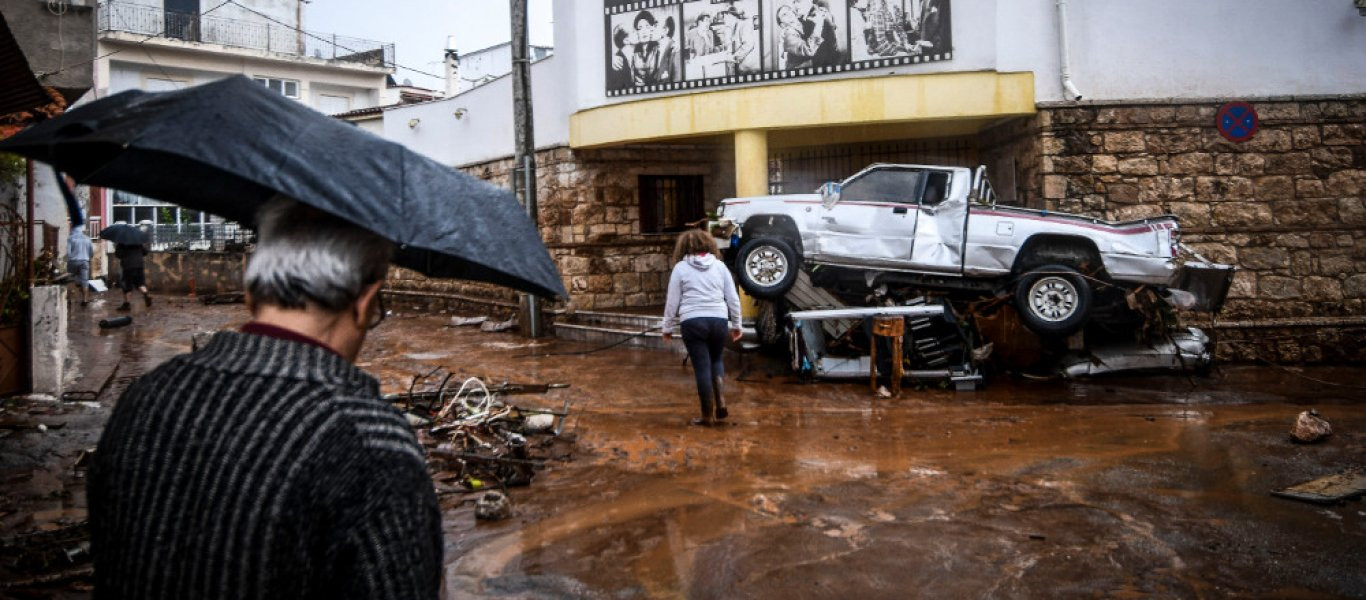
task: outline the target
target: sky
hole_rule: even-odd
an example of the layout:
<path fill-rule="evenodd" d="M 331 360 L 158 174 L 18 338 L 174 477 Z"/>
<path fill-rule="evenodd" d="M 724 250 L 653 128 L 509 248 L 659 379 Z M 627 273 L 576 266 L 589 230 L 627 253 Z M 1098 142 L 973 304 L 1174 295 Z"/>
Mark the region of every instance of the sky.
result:
<path fill-rule="evenodd" d="M 304 9 L 304 28 L 310 32 L 342 35 L 395 44 L 396 63 L 400 65 L 393 76 L 399 83 L 409 78 L 414 85 L 444 91 L 442 60 L 449 36 L 453 36 L 452 46 L 463 54 L 510 40 L 509 0 L 391 0 L 382 3 L 371 0 L 308 0 Z M 529 36 L 533 45 L 553 45 L 551 0 L 529 0 Z M 415 72 L 411 69 L 423 71 L 435 77 Z"/>

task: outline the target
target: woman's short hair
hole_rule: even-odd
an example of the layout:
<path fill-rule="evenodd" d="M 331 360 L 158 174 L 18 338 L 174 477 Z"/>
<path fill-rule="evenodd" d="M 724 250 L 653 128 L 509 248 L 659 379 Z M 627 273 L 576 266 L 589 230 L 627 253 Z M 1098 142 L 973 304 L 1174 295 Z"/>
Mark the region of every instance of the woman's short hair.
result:
<path fill-rule="evenodd" d="M 714 238 L 706 231 L 699 229 L 689 229 L 680 235 L 676 242 L 672 258 L 674 263 L 681 261 L 684 257 L 705 252 L 720 256 L 719 252 Z"/>
<path fill-rule="evenodd" d="M 639 29 L 641 21 L 644 21 L 651 26 L 657 26 L 657 21 L 654 15 L 649 10 L 641 10 L 633 20 L 633 28 Z"/>
<path fill-rule="evenodd" d="M 300 310 L 311 304 L 332 312 L 342 311 L 359 299 L 365 287 L 385 278 L 394 250 L 392 243 L 369 231 L 289 198 L 277 196 L 257 211 L 258 242 L 245 273 L 245 287 L 256 302 Z"/>

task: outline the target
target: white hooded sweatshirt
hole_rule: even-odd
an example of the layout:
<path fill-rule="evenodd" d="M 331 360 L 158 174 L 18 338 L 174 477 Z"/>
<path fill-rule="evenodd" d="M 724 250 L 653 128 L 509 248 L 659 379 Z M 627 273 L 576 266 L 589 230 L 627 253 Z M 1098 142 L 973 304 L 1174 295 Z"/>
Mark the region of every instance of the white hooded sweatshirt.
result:
<path fill-rule="evenodd" d="M 669 284 L 662 328 L 663 333 L 673 333 L 679 322 L 698 317 L 716 317 L 728 319 L 730 330 L 741 330 L 741 316 L 739 299 L 732 276 L 727 268 L 716 259 L 713 254 L 688 255 L 672 269 Z"/>

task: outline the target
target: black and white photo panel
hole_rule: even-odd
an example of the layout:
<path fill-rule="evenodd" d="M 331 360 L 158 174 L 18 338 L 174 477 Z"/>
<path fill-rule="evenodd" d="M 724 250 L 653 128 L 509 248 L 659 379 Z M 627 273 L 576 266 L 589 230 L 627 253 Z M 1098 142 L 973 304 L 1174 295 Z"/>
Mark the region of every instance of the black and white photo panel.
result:
<path fill-rule="evenodd" d="M 629 90 L 633 92 L 657 91 L 674 88 L 673 84 L 682 80 L 682 32 L 680 4 L 666 4 L 637 10 L 623 10 L 608 16 L 607 89 L 609 93 Z"/>
<path fill-rule="evenodd" d="M 831 68 L 849 63 L 847 0 L 765 0 L 765 13 L 770 33 L 767 37 L 765 70 L 772 72 L 814 70 L 825 72 Z"/>
<path fill-rule="evenodd" d="M 728 1 L 702 0 L 683 4 L 683 18 L 684 78 L 691 82 L 705 82 L 713 84 L 736 83 L 738 76 L 755 74 L 761 70 L 761 23 L 758 0 L 742 0 Z"/>
<path fill-rule="evenodd" d="M 944 55 L 951 52 L 951 39 L 948 0 L 853 0 L 849 12 L 851 27 L 851 52 L 854 63 L 894 58 L 913 58 L 913 62 L 944 59 Z"/>

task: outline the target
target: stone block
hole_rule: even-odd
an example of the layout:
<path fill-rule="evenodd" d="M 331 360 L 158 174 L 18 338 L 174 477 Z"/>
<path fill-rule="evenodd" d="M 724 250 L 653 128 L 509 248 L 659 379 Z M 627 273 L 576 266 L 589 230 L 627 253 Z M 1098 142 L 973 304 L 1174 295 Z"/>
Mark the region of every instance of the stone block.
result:
<path fill-rule="evenodd" d="M 1051 171 L 1055 173 L 1068 174 L 1085 174 L 1090 172 L 1091 168 L 1091 163 L 1090 156 L 1083 155 L 1081 156 L 1065 156 L 1049 158 L 1045 158 L 1044 161 L 1046 171 L 1050 170 L 1049 162 L 1051 162 Z"/>
<path fill-rule="evenodd" d="M 1099 174 L 1104 174 L 1115 173 L 1117 170 L 1118 161 L 1115 156 L 1106 154 L 1092 156 L 1092 172 Z"/>
<path fill-rule="evenodd" d="M 1120 174 L 1134 176 L 1151 176 L 1158 174 L 1158 165 L 1156 160 L 1150 157 L 1133 157 L 1119 160 L 1117 167 Z"/>
<path fill-rule="evenodd" d="M 619 273 L 612 276 L 612 291 L 617 294 L 624 294 L 637 293 L 641 291 L 640 280 L 640 275 L 636 273 Z"/>
<path fill-rule="evenodd" d="M 1238 154 L 1235 160 L 1235 173 L 1239 175 L 1248 176 L 1265 174 L 1265 156 L 1258 154 Z"/>
<path fill-rule="evenodd" d="M 1238 266 L 1248 269 L 1257 270 L 1268 270 L 1289 267 L 1289 254 L 1285 249 L 1270 247 L 1246 247 L 1237 249 Z"/>
<path fill-rule="evenodd" d="M 1324 256 L 1320 254 L 1317 260 L 1318 266 L 1317 273 L 1327 276 L 1342 276 L 1355 274 L 1357 270 L 1355 261 L 1349 256 L 1344 255 L 1328 256 Z"/>
<path fill-rule="evenodd" d="M 1358 274 L 1347 277 L 1342 283 L 1342 292 L 1344 297 L 1349 298 L 1366 298 L 1366 274 Z"/>
<path fill-rule="evenodd" d="M 1316 178 L 1300 178 L 1295 180 L 1295 194 L 1297 198 L 1320 198 L 1326 196 L 1327 194 L 1323 181 Z"/>
<path fill-rule="evenodd" d="M 1247 151 L 1257 151 L 1284 152 L 1293 150 L 1293 141 L 1289 131 L 1277 129 L 1262 129 L 1256 133 L 1252 139 L 1242 143 L 1243 149 Z"/>
<path fill-rule="evenodd" d="M 580 256 L 567 256 L 562 258 L 558 261 L 561 272 L 568 275 L 588 274 L 592 272 L 592 259 Z"/>
<path fill-rule="evenodd" d="M 1146 151 L 1155 154 L 1177 154 L 1191 152 L 1197 150 L 1201 147 L 1199 132 L 1186 132 L 1180 133 L 1164 132 L 1162 133 L 1149 133 L 1145 135 Z"/>
<path fill-rule="evenodd" d="M 1255 197 L 1260 200 L 1266 201 L 1289 200 L 1294 198 L 1294 182 L 1289 176 L 1266 176 L 1255 179 Z"/>
<path fill-rule="evenodd" d="M 1146 203 L 1159 203 L 1168 199 L 1169 195 L 1168 192 L 1169 182 L 1166 178 L 1152 177 L 1145 177 L 1137 180 L 1139 191 L 1139 202 Z"/>
<path fill-rule="evenodd" d="M 1346 225 L 1366 225 L 1366 202 L 1361 198 L 1341 198 L 1337 200 L 1339 220 Z"/>
<path fill-rule="evenodd" d="M 1044 178 L 1044 189 L 1043 194 L 1046 199 L 1061 199 L 1066 197 L 1067 187 L 1067 177 L 1058 175 L 1046 175 Z"/>
<path fill-rule="evenodd" d="M 1168 197 L 1172 199 L 1190 199 L 1195 197 L 1196 179 L 1193 177 L 1181 177 L 1179 178 L 1173 178 L 1168 180 Z"/>
<path fill-rule="evenodd" d="M 1258 277 L 1255 272 L 1243 270 L 1236 270 L 1230 288 L 1228 298 L 1240 298 L 1245 299 L 1255 297 L 1258 286 Z"/>
<path fill-rule="evenodd" d="M 1301 117 L 1300 104 L 1292 102 L 1275 102 L 1271 103 L 1258 103 L 1254 107 L 1258 114 L 1259 120 L 1264 122 L 1269 121 L 1274 121 L 1297 120 Z"/>
<path fill-rule="evenodd" d="M 1265 165 L 1265 173 L 1272 175 L 1281 174 L 1290 175 L 1311 174 L 1312 160 L 1308 152 L 1290 152 L 1278 154 L 1271 154 L 1266 156 Z"/>
<path fill-rule="evenodd" d="M 1311 248 L 1329 248 L 1337 246 L 1337 235 L 1325 232 L 1315 232 L 1308 235 L 1308 240 Z"/>
<path fill-rule="evenodd" d="M 1161 206 L 1148 204 L 1140 204 L 1131 206 L 1124 206 L 1114 209 L 1112 217 L 1115 220 L 1129 220 L 1150 218 L 1163 215 L 1165 212 Z"/>
<path fill-rule="evenodd" d="M 1169 156 L 1167 163 L 1167 173 L 1174 175 L 1207 175 L 1214 171 L 1214 164 L 1213 155 L 1201 152 L 1191 152 Z"/>
<path fill-rule="evenodd" d="M 1224 202 L 1213 205 L 1213 220 L 1216 225 L 1229 226 L 1268 225 L 1274 223 L 1271 206 L 1267 204 L 1258 202 Z"/>
<path fill-rule="evenodd" d="M 1238 154 L 1219 154 L 1215 155 L 1215 174 L 1220 175 L 1231 175 L 1236 173 L 1237 160 Z"/>
<path fill-rule="evenodd" d="M 1263 275 L 1258 278 L 1257 290 L 1262 298 L 1277 300 L 1284 299 L 1293 299 L 1300 298 L 1302 294 L 1302 284 L 1299 278 L 1274 275 Z"/>
<path fill-rule="evenodd" d="M 1114 184 L 1106 187 L 1109 202 L 1123 204 L 1137 204 L 1140 200 L 1140 194 L 1138 186 L 1131 184 Z"/>
<path fill-rule="evenodd" d="M 1324 199 L 1304 199 L 1299 200 L 1274 202 L 1273 207 L 1277 223 L 1287 225 L 1333 225 L 1338 223 L 1338 213 L 1336 201 Z"/>
<path fill-rule="evenodd" d="M 1344 170 L 1335 172 L 1328 176 L 1325 182 L 1326 192 L 1337 197 L 1356 196 L 1362 196 L 1366 189 L 1366 170 Z"/>
<path fill-rule="evenodd" d="M 1321 140 L 1322 144 L 1330 146 L 1347 145 L 1357 145 L 1366 140 L 1366 125 L 1358 124 L 1345 124 L 1341 125 L 1323 125 Z"/>
<path fill-rule="evenodd" d="M 1285 248 L 1310 248 L 1310 243 L 1308 237 L 1302 234 L 1282 234 L 1275 237 L 1275 244 Z"/>
<path fill-rule="evenodd" d="M 1104 141 L 1104 148 L 1107 152 L 1118 153 L 1130 153 L 1143 152 L 1147 150 L 1146 141 L 1142 132 L 1138 131 L 1120 131 L 1118 132 L 1106 132 L 1103 137 Z"/>
<path fill-rule="evenodd" d="M 1178 217 L 1182 227 L 1206 227 L 1212 225 L 1212 213 L 1210 204 L 1198 202 L 1171 202 L 1168 207 L 1171 213 Z"/>
<path fill-rule="evenodd" d="M 618 254 L 605 257 L 602 262 L 605 264 L 605 271 L 612 274 L 625 273 L 635 273 L 635 257 L 629 255 Z"/>
<path fill-rule="evenodd" d="M 1301 126 L 1291 128 L 1292 142 L 1293 148 L 1297 150 L 1307 150 L 1315 148 L 1321 145 L 1321 140 L 1319 127 L 1310 125 L 1312 126 Z"/>
<path fill-rule="evenodd" d="M 1041 143 L 1041 153 L 1046 156 L 1050 156 L 1062 154 L 1065 148 L 1065 142 L 1061 139 L 1053 136 L 1043 137 Z"/>
<path fill-rule="evenodd" d="M 1196 197 L 1201 200 L 1210 201 L 1240 200 L 1254 198 L 1254 187 L 1253 182 L 1250 178 L 1235 176 L 1228 176 L 1224 177 L 1196 177 Z"/>

